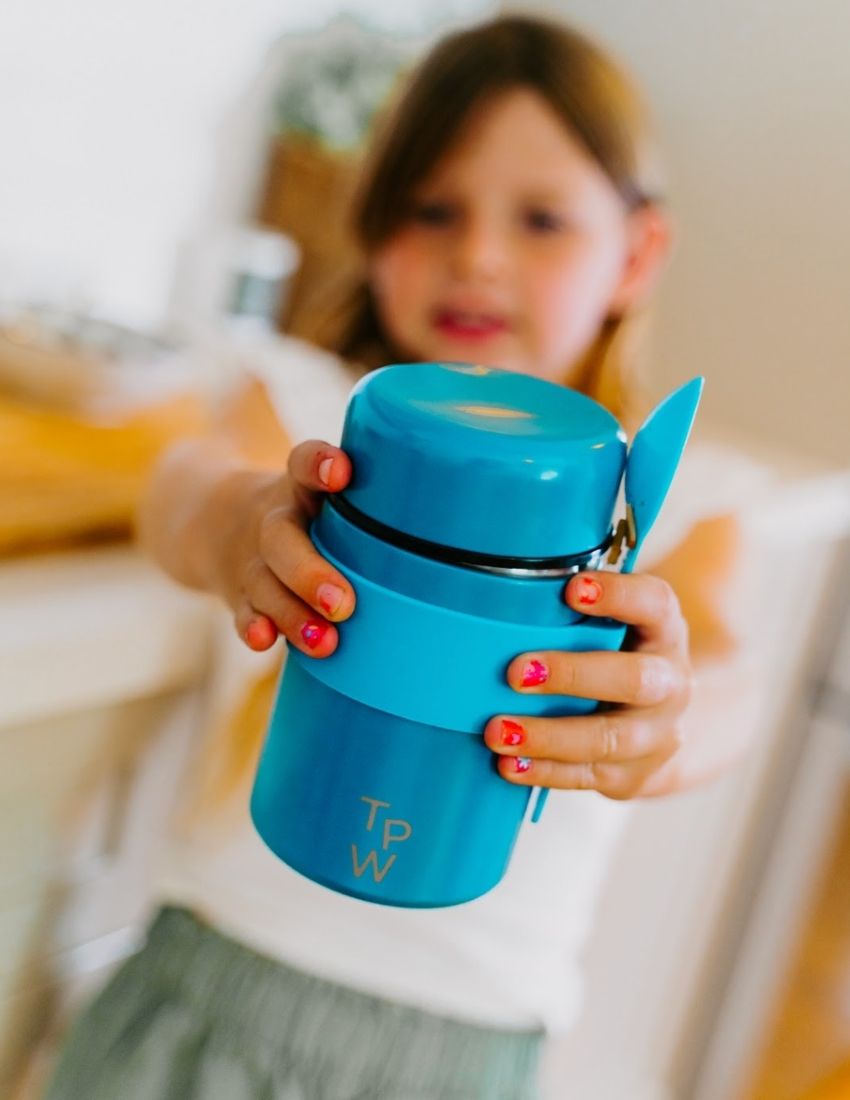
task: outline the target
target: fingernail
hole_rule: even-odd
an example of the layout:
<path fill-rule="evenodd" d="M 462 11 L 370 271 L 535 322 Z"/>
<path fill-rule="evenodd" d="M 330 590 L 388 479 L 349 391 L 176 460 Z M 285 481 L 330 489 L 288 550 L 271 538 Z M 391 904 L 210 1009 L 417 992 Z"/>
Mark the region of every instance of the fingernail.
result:
<path fill-rule="evenodd" d="M 322 583 L 317 590 L 317 601 L 324 612 L 328 615 L 334 615 L 339 608 L 344 598 L 345 594 L 344 590 L 335 584 L 329 583 Z"/>
<path fill-rule="evenodd" d="M 514 760 L 514 771 L 518 773 L 525 773 L 529 771 L 532 765 L 531 759 L 527 757 L 516 757 Z"/>
<path fill-rule="evenodd" d="M 594 604 L 599 600 L 602 595 L 602 587 L 600 583 L 591 577 L 584 576 L 580 576 L 574 583 L 578 601 L 580 603 L 588 605 Z"/>
<path fill-rule="evenodd" d="M 329 628 L 329 624 L 319 622 L 312 620 L 308 620 L 302 627 L 300 632 L 303 639 L 309 648 L 314 649 L 319 645 Z"/>
<path fill-rule="evenodd" d="M 503 744 L 514 746 L 522 744 L 525 740 L 525 731 L 522 725 L 512 720 L 501 719 L 501 740 Z"/>
<path fill-rule="evenodd" d="M 267 649 L 275 640 L 277 632 L 268 619 L 251 619 L 245 631 L 246 640 L 251 648 L 258 649 Z"/>
<path fill-rule="evenodd" d="M 545 664 L 535 658 L 526 663 L 523 668 L 521 682 L 522 686 L 536 686 L 544 683 L 548 680 L 549 674 L 549 669 Z"/>
<path fill-rule="evenodd" d="M 326 486 L 329 486 L 330 478 L 330 473 L 333 463 L 333 457 L 328 457 L 321 462 L 318 468 L 318 473 L 320 481 Z"/>

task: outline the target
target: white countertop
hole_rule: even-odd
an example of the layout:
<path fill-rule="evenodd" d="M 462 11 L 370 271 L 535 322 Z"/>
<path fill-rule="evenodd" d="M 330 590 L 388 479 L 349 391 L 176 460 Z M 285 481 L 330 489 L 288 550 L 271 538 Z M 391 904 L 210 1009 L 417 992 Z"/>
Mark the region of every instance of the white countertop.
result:
<path fill-rule="evenodd" d="M 179 688 L 199 679 L 205 667 L 210 634 L 211 606 L 208 598 L 188 591 L 171 582 L 134 547 L 122 546 L 79 550 L 0 561 L 0 727 L 16 725 L 75 710 L 93 708 Z"/>

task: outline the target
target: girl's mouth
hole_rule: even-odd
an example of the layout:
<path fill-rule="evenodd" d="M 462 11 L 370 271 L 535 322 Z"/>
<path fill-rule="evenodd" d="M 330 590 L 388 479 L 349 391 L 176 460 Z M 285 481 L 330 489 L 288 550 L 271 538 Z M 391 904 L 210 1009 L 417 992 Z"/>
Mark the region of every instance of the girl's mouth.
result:
<path fill-rule="evenodd" d="M 439 309 L 434 316 L 434 325 L 442 335 L 455 339 L 474 341 L 480 341 L 500 335 L 508 330 L 508 324 L 503 318 L 490 314 L 474 311 L 465 311 L 450 309 Z"/>

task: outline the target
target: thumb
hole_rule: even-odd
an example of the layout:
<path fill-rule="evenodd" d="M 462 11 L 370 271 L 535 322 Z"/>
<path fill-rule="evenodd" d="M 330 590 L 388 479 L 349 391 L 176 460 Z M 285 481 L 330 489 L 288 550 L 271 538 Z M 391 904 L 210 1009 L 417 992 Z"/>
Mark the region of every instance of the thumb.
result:
<path fill-rule="evenodd" d="M 298 499 L 312 514 L 318 505 L 315 494 L 341 491 L 348 483 L 352 474 L 352 465 L 347 455 L 339 448 L 321 440 L 308 440 L 293 447 L 288 460 L 288 472 L 293 482 Z"/>

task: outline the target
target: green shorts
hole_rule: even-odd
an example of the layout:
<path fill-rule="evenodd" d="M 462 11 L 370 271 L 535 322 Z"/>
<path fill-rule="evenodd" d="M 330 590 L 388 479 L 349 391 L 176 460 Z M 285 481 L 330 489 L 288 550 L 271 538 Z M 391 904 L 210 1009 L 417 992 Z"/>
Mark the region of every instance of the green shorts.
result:
<path fill-rule="evenodd" d="M 185 909 L 165 908 L 155 917 L 142 950 L 125 962 L 71 1029 L 44 1100 L 535 1100 L 536 1080 L 542 1033 L 497 1030 L 448 1019 L 336 985 L 263 956 L 204 925 Z"/>

